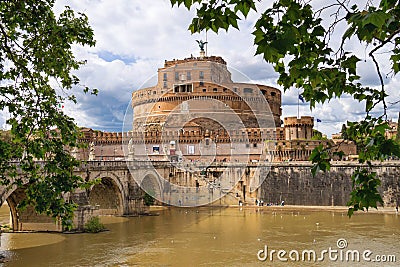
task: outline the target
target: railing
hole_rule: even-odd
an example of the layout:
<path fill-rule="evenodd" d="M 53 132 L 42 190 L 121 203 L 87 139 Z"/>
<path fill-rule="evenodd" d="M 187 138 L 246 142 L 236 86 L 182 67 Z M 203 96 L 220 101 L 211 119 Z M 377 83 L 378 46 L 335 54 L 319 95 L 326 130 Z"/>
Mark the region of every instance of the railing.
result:
<path fill-rule="evenodd" d="M 135 168 L 165 168 L 176 167 L 178 168 L 182 165 L 190 165 L 199 169 L 222 168 L 246 168 L 244 167 L 254 168 L 258 167 L 263 168 L 272 167 L 270 168 L 289 167 L 311 167 L 312 163 L 308 161 L 273 162 L 250 162 L 246 163 L 242 162 L 214 162 L 210 164 L 199 162 L 182 163 L 165 161 L 144 161 L 134 160 L 130 161 L 122 160 L 107 161 L 95 160 L 93 161 L 88 161 L 82 162 L 81 166 L 77 169 L 98 169 L 96 168 L 105 169 L 111 167 L 122 169 Z M 372 167 L 400 167 L 400 160 L 389 160 L 385 161 L 372 161 Z M 331 161 L 331 167 L 346 167 L 367 166 L 367 164 L 362 164 L 352 161 Z M 17 167 L 20 165 L 20 161 L 14 161 L 9 163 Z M 44 166 L 44 161 L 37 161 L 36 164 Z"/>

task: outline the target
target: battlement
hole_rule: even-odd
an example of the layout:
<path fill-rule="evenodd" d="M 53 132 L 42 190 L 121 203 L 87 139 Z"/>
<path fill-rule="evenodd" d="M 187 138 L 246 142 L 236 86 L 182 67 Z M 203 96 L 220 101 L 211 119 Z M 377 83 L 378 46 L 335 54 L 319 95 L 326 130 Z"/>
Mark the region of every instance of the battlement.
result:
<path fill-rule="evenodd" d="M 165 60 L 164 67 L 165 68 L 171 67 L 178 64 L 193 62 L 200 61 L 204 61 L 213 62 L 225 65 L 227 64 L 225 60 L 222 57 L 218 56 L 211 56 L 199 57 L 195 57 L 191 56 L 190 58 L 181 59 Z"/>
<path fill-rule="evenodd" d="M 148 131 L 144 132 L 138 131 L 130 131 L 125 133 L 119 132 L 108 132 L 92 131 L 91 134 L 86 134 L 81 138 L 81 142 L 85 142 L 88 143 L 93 142 L 97 145 L 106 144 L 121 144 L 124 142 L 128 142 L 131 138 L 134 143 L 157 143 L 162 140 L 174 141 L 178 140 L 184 143 L 199 142 L 205 138 L 211 139 L 219 143 L 240 142 L 260 142 L 266 140 L 276 140 L 276 129 L 268 129 L 250 128 L 234 130 L 230 134 L 224 130 L 217 130 L 213 131 L 205 130 L 200 129 L 190 130 L 182 129 L 175 131 Z"/>
<path fill-rule="evenodd" d="M 285 117 L 284 120 L 284 125 L 288 127 L 294 126 L 298 126 L 305 125 L 313 127 L 314 125 L 314 118 L 310 116 L 303 116 L 299 118 L 295 117 Z"/>
<path fill-rule="evenodd" d="M 123 139 L 123 133 L 119 132 L 108 132 L 96 131 L 92 129 L 88 128 L 83 128 L 80 130 L 81 132 L 80 142 L 87 143 L 95 142 L 97 144 L 118 144 L 122 143 Z"/>

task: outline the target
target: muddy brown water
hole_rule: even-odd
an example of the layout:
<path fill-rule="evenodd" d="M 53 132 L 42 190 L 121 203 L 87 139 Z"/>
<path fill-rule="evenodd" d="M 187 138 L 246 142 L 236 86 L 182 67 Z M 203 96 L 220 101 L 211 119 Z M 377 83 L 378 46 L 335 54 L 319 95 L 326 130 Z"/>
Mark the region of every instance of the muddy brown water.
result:
<path fill-rule="evenodd" d="M 342 211 L 274 210 L 270 207 L 242 209 L 241 208 L 173 208 L 157 211 L 158 216 L 129 217 L 101 217 L 109 231 L 96 234 L 21 233 L 2 233 L 1 238 L 1 249 L 0 254 L 4 256 L 6 261 L 1 266 L 273 266 L 308 266 L 312 265 L 327 266 L 398 266 L 400 261 L 400 215 L 392 214 L 357 214 L 350 219 Z M 9 217 L 7 206 L 0 208 L 0 223 L 8 223 Z M 393 261 L 392 255 L 396 257 L 396 262 L 376 262 L 376 256 Z M 315 264 L 308 256 L 309 251 L 316 251 Z M 350 258 L 355 250 L 360 254 L 360 260 Z M 372 251 L 367 256 L 365 261 L 362 254 L 366 251 Z M 266 247 L 269 255 L 264 261 L 260 261 L 265 255 Z M 277 250 L 272 255 L 272 262 L 270 256 L 271 250 Z M 349 253 L 349 261 L 345 260 Z"/>

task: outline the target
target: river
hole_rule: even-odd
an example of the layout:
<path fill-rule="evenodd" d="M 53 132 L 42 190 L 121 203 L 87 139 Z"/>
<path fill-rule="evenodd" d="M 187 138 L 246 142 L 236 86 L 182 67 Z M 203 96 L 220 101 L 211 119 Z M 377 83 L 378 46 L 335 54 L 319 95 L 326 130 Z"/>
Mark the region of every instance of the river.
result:
<path fill-rule="evenodd" d="M 2 266 L 272 266 L 309 266 L 308 252 L 302 257 L 304 251 L 315 251 L 318 264 L 326 266 L 397 266 L 400 261 L 400 215 L 392 214 L 358 214 L 349 219 L 344 211 L 314 211 L 302 209 L 269 207 L 239 209 L 241 208 L 172 208 L 155 211 L 159 216 L 123 217 L 101 217 L 109 231 L 96 234 L 22 233 L 2 233 L 1 238 L 1 253 L 6 259 Z M 366 260 L 375 260 L 377 255 L 388 260 L 392 255 L 396 256 L 397 263 L 388 263 L 377 265 Z M 345 262 L 348 250 L 359 252 L 360 261 L 355 261 L 349 256 L 350 262 Z M 0 209 L 0 219 L 3 223 L 8 220 L 7 206 Z M 279 259 L 277 253 L 272 254 L 272 263 L 270 255 L 272 250 L 282 250 L 286 253 Z M 372 251 L 365 260 L 361 256 L 367 250 Z M 266 245 L 269 257 L 264 261 L 257 259 L 265 257 Z M 331 254 L 321 252 L 331 248 Z M 339 238 L 341 249 L 337 248 Z"/>

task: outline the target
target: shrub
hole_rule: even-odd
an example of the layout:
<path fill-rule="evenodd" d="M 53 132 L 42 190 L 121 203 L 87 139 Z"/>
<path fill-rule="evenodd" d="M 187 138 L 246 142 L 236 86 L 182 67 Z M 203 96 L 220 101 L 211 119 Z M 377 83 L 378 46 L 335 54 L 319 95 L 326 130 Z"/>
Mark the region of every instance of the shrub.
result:
<path fill-rule="evenodd" d="M 155 201 L 153 196 L 151 195 L 152 193 L 149 194 L 146 192 L 143 198 L 144 202 L 144 203 L 146 206 L 150 206 L 154 204 Z"/>
<path fill-rule="evenodd" d="M 93 216 L 95 217 L 91 217 L 86 223 L 84 227 L 84 231 L 86 232 L 93 233 L 97 233 L 105 230 L 105 226 L 100 222 L 100 218 L 97 216 Z"/>

